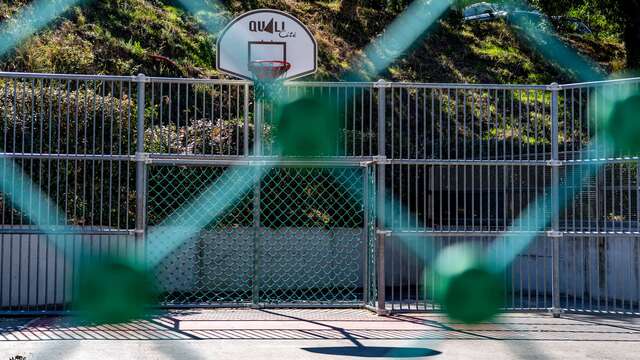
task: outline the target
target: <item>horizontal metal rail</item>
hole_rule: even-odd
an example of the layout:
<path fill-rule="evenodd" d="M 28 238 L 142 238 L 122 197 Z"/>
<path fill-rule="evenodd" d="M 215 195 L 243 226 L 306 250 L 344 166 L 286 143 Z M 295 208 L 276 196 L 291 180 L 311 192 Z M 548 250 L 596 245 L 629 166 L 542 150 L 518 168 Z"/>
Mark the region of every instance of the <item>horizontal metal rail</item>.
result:
<path fill-rule="evenodd" d="M 49 228 L 45 227 L 31 228 L 20 228 L 16 229 L 0 227 L 0 234 L 22 234 L 45 235 L 57 236 L 58 235 L 110 235 L 108 236 L 117 235 L 135 235 L 135 230 L 107 229 L 93 229 L 89 227 L 84 228 L 54 227 Z"/>
<path fill-rule="evenodd" d="M 388 236 L 397 237 L 496 237 L 505 236 L 532 235 L 545 236 L 549 233 L 545 231 L 479 231 L 467 230 L 457 231 L 435 230 L 426 230 L 422 231 L 418 230 L 391 230 Z M 575 237 L 573 236 L 586 237 L 635 237 L 640 236 L 640 231 L 632 232 L 617 231 L 597 232 L 587 231 L 583 232 L 571 231 L 562 231 L 558 232 L 559 236 Z"/>
<path fill-rule="evenodd" d="M 497 160 L 431 159 L 385 159 L 377 157 L 356 157 L 352 156 L 346 157 L 298 159 L 287 157 L 267 157 L 250 155 L 246 156 L 204 155 L 195 154 L 191 155 L 174 155 L 151 153 L 143 153 L 149 158 L 149 162 L 158 164 L 163 163 L 176 163 L 184 161 L 190 163 L 209 162 L 213 164 L 230 164 L 234 163 L 246 165 L 260 165 L 266 163 L 302 164 L 307 163 L 315 165 L 321 162 L 327 162 L 337 164 L 366 162 L 399 165 L 462 166 L 568 166 L 614 164 L 634 163 L 640 161 L 640 157 L 609 158 L 566 160 L 555 162 L 544 160 Z M 125 161 L 136 161 L 136 155 L 101 154 L 27 153 L 12 152 L 14 153 L 0 152 L 0 158 L 19 159 L 82 160 Z"/>
<path fill-rule="evenodd" d="M 33 73 L 9 72 L 0 72 L 0 78 L 25 79 L 23 78 L 32 79 L 43 79 L 66 80 L 99 81 L 130 81 L 135 82 L 138 78 L 135 76 L 126 76 L 104 75 L 92 75 L 70 74 Z"/>
<path fill-rule="evenodd" d="M 179 78 L 157 77 L 145 77 L 145 82 L 156 83 L 185 84 L 200 84 L 223 85 L 253 85 L 253 82 L 244 80 L 217 79 L 197 78 Z"/>
<path fill-rule="evenodd" d="M 550 161 L 538 160 L 448 160 L 426 159 L 391 159 L 386 162 L 395 165 L 420 165 L 443 166 L 545 166 L 554 165 Z"/>
<path fill-rule="evenodd" d="M 587 82 L 579 83 L 561 84 L 558 86 L 562 89 L 572 89 L 592 87 L 596 87 L 606 85 L 618 85 L 628 83 L 636 83 L 640 82 L 640 77 L 635 77 L 631 78 L 619 79 L 614 79 L 598 81 Z"/>
<path fill-rule="evenodd" d="M 232 158 L 219 158 L 215 157 L 205 158 L 175 157 L 176 158 L 157 157 L 149 156 L 147 163 L 157 165 L 200 165 L 223 166 L 266 166 L 289 167 L 355 167 L 368 166 L 376 162 L 373 158 L 344 158 L 326 159 L 322 160 L 318 159 L 296 159 L 253 156 Z"/>
<path fill-rule="evenodd" d="M 381 84 L 394 88 L 432 89 L 441 89 L 446 90 L 450 89 L 483 90 L 548 90 L 550 85 L 533 85 L 511 84 L 467 84 L 445 83 L 422 83 L 384 82 L 382 83 L 377 83 L 377 86 L 384 86 Z"/>
<path fill-rule="evenodd" d="M 61 160 L 91 160 L 114 161 L 135 161 L 135 156 L 131 155 L 91 154 L 63 154 L 41 153 L 0 153 L 0 158 L 19 159 L 38 159 Z"/>

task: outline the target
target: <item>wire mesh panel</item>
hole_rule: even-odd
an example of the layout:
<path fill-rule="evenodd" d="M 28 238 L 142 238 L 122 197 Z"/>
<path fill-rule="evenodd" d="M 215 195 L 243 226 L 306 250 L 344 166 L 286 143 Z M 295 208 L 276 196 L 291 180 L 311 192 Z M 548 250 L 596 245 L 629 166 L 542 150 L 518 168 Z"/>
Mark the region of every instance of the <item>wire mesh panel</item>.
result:
<path fill-rule="evenodd" d="M 247 191 L 243 192 L 229 205 L 219 198 L 211 196 L 205 206 L 223 208 L 223 212 L 216 218 L 207 219 L 206 224 L 201 230 L 177 246 L 173 251 L 157 261 L 154 271 L 159 289 L 163 294 L 162 302 L 166 305 L 177 304 L 193 304 L 247 302 L 252 301 L 252 285 L 254 278 L 255 231 L 253 227 L 253 203 L 254 191 L 249 191 L 256 179 L 246 178 L 247 173 L 239 169 L 218 167 L 150 167 L 148 186 L 148 229 L 172 226 L 185 226 L 195 221 L 206 208 L 194 208 L 191 204 L 195 198 L 205 192 L 213 193 L 230 184 L 218 182 L 224 174 L 228 180 L 247 183 Z M 170 245 L 149 235 L 146 248 L 150 258 L 154 258 L 153 253 Z M 181 219 L 172 219 L 173 213 L 184 206 L 190 206 Z"/>
<path fill-rule="evenodd" d="M 369 251 L 368 233 L 373 227 L 364 225 L 368 217 L 365 212 L 365 190 L 369 181 L 365 170 L 358 168 L 261 168 L 254 177 L 248 176 L 245 167 L 162 167 L 151 167 L 149 176 L 148 229 L 189 225 L 204 209 L 190 208 L 186 211 L 176 211 L 204 193 L 216 194 L 231 182 L 240 182 L 246 184 L 236 198 L 229 201 L 213 196 L 205 206 L 224 209 L 219 215 L 206 221 L 207 225 L 168 254 L 156 265 L 155 272 L 159 285 L 164 294 L 164 304 L 215 304 L 253 302 L 266 303 L 321 303 L 362 302 L 366 279 L 364 270 L 366 255 Z M 150 235 L 147 240 L 148 253 L 165 246 Z M 171 218 L 176 214 L 185 214 L 182 219 Z"/>
<path fill-rule="evenodd" d="M 362 301 L 362 294 L 366 243 L 365 236 L 366 232 L 363 185 L 363 170 L 358 168 L 330 169 L 297 168 L 272 170 L 265 174 L 261 187 L 259 249 L 259 276 L 260 300 L 266 302 L 323 302 L 330 303 Z"/>

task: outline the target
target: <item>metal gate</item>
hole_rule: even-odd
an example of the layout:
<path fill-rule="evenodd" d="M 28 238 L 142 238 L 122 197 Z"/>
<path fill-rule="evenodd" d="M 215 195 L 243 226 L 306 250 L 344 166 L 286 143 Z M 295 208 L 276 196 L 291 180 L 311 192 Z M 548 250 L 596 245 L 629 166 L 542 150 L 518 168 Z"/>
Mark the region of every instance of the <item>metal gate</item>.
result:
<path fill-rule="evenodd" d="M 364 304 L 369 283 L 368 271 L 371 224 L 370 166 L 346 165 L 340 167 L 290 166 L 284 164 L 219 166 L 214 164 L 191 166 L 167 165 L 149 165 L 147 207 L 147 252 L 167 247 L 164 236 L 154 237 L 154 228 L 162 228 L 161 233 L 172 232 L 171 227 L 184 228 L 193 223 L 204 225 L 172 250 L 159 256 L 147 255 L 156 260 L 154 272 L 163 296 L 163 305 L 171 306 L 310 305 L 352 306 Z M 211 207 L 221 212 L 210 213 Z M 229 189 L 237 186 L 238 192 Z"/>

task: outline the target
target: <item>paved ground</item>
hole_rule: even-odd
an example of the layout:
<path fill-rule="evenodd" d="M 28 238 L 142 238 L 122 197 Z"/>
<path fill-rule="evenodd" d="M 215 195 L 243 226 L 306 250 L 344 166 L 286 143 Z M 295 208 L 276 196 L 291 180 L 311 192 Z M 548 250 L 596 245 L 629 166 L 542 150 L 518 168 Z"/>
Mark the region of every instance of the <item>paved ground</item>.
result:
<path fill-rule="evenodd" d="M 542 359 L 638 359 L 640 352 L 640 318 L 621 318 L 581 315 L 566 315 L 559 320 L 543 314 L 505 314 L 492 323 L 468 326 L 452 322 L 442 316 L 430 314 L 397 315 L 392 317 L 378 317 L 365 310 L 221 310 L 189 310 L 167 313 L 148 320 L 119 325 L 95 326 L 80 323 L 72 318 L 6 318 L 0 320 L 0 360 L 20 355 L 30 359 L 301 359 L 392 358 L 490 359 L 494 360 L 519 358 Z"/>

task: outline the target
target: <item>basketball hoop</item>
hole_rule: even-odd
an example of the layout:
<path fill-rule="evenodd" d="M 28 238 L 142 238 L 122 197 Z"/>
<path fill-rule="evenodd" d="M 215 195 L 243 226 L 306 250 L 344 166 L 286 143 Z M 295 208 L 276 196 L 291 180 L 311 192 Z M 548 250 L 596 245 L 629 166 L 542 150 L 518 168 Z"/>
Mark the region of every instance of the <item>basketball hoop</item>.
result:
<path fill-rule="evenodd" d="M 222 73 L 259 83 L 278 83 L 303 77 L 315 73 L 317 69 L 317 44 L 311 32 L 302 22 L 291 15 L 278 10 L 268 9 L 257 9 L 245 13 L 230 21 L 218 36 L 217 45 L 216 68 Z"/>
<path fill-rule="evenodd" d="M 286 74 L 291 67 L 290 63 L 286 61 L 276 60 L 256 60 L 250 62 L 248 67 L 251 72 L 257 80 L 270 80 L 277 79 L 281 77 Z"/>

